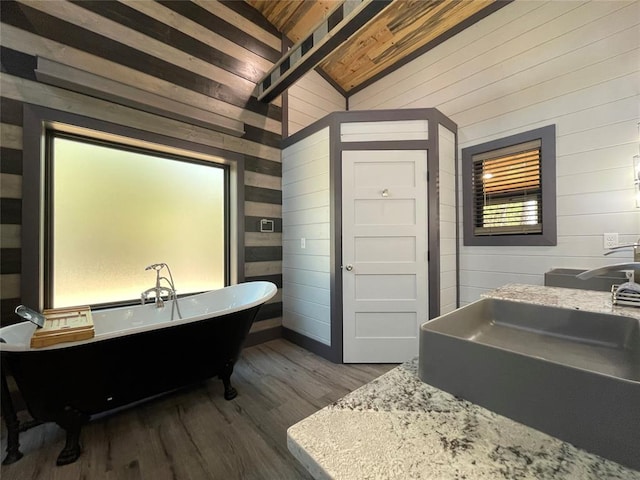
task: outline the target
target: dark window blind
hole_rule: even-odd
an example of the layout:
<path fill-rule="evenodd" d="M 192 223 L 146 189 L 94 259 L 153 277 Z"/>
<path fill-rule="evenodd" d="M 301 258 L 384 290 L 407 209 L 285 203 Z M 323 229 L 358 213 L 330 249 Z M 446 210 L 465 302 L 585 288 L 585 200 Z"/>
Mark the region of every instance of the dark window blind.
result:
<path fill-rule="evenodd" d="M 540 139 L 474 155 L 472 159 L 473 211 L 474 235 L 489 235 L 538 234 L 542 232 L 541 148 Z"/>

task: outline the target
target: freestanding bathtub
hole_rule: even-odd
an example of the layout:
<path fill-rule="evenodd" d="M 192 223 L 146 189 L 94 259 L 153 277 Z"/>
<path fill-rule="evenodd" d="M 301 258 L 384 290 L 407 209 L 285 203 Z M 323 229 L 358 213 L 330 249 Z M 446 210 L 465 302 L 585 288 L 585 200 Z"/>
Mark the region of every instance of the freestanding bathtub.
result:
<path fill-rule="evenodd" d="M 249 282 L 178 299 L 182 319 L 171 320 L 172 303 L 168 300 L 162 309 L 152 304 L 92 311 L 95 333 L 92 339 L 58 344 L 42 348 L 30 348 L 30 338 L 36 326 L 28 321 L 0 329 L 2 361 L 7 363 L 31 415 L 40 422 L 54 421 L 66 431 L 66 443 L 57 460 L 58 466 L 74 462 L 80 455 L 80 428 L 95 415 L 111 410 L 216 376 L 224 382 L 224 399 L 231 400 L 238 394 L 229 381 L 242 346 L 260 306 L 276 294 L 277 287 L 269 282 Z M 19 459 L 17 425 L 10 426 L 7 420 L 8 440 L 14 438 L 15 444 L 7 446 L 8 458 L 12 448 Z"/>

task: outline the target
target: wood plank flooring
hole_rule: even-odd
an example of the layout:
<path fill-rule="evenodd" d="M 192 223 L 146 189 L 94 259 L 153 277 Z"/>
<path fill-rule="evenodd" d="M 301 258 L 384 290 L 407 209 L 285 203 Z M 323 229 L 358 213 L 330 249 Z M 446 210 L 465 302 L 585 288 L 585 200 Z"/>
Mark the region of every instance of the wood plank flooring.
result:
<path fill-rule="evenodd" d="M 82 440 L 83 452 L 79 460 L 71 465 L 56 468 L 55 460 L 64 443 L 64 432 L 53 423 L 41 425 L 21 434 L 20 443 L 24 457 L 16 464 L 0 467 L 0 477 L 15 480 L 97 479 L 118 480 L 140 479 L 159 480 L 235 479 L 288 480 L 312 478 L 287 450 L 286 431 L 288 427 L 389 370 L 394 365 L 335 365 L 283 339 L 279 339 L 244 349 L 231 381 L 240 393 L 235 400 L 224 401 L 222 382 L 214 379 L 111 415 L 95 420 L 83 429 Z M 6 431 L 3 424 L 2 441 L 2 458 L 6 448 Z"/>

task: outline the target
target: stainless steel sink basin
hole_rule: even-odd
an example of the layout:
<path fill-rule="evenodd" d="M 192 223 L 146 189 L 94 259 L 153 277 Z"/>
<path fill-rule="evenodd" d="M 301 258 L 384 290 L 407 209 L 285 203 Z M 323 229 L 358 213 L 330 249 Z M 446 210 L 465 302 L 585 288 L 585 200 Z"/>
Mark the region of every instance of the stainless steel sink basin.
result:
<path fill-rule="evenodd" d="M 425 382 L 599 455 L 640 470 L 640 321 L 632 318 L 493 299 L 484 299 L 423 324 L 420 335 L 419 377 Z"/>

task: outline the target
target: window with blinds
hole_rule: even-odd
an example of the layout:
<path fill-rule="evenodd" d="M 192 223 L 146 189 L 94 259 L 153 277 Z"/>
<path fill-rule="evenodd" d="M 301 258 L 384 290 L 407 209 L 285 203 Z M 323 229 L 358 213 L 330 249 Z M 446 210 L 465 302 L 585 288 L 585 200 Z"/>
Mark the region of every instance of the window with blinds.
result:
<path fill-rule="evenodd" d="M 545 127 L 467 148 L 462 149 L 464 245 L 556 245 L 555 184 L 555 125 Z"/>
<path fill-rule="evenodd" d="M 472 156 L 473 173 L 474 235 L 521 234 L 541 233 L 542 229 L 542 199 L 540 149 L 540 140 L 529 142 Z"/>

